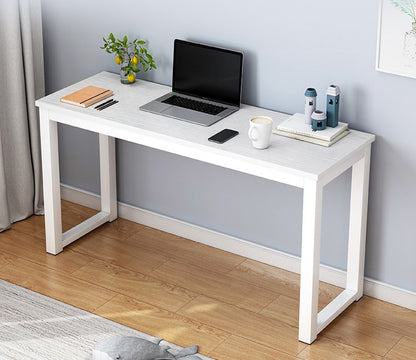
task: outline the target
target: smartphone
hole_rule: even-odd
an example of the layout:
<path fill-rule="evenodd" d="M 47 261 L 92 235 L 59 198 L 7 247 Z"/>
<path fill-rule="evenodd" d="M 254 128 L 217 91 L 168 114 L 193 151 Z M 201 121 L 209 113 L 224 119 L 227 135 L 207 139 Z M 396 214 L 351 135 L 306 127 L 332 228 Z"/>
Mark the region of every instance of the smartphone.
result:
<path fill-rule="evenodd" d="M 210 141 L 222 144 L 223 143 L 234 137 L 239 134 L 239 132 L 234 130 L 229 129 L 225 129 L 221 131 L 212 136 L 208 139 Z"/>

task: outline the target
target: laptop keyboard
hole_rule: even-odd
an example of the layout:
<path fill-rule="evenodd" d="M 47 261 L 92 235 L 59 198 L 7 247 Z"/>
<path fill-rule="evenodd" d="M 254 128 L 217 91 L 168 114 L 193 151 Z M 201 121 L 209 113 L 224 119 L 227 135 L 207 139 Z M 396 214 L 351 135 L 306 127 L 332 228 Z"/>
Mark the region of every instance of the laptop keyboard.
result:
<path fill-rule="evenodd" d="M 161 102 L 181 107 L 201 112 L 212 115 L 217 115 L 227 108 L 191 99 L 175 95 L 173 95 Z"/>

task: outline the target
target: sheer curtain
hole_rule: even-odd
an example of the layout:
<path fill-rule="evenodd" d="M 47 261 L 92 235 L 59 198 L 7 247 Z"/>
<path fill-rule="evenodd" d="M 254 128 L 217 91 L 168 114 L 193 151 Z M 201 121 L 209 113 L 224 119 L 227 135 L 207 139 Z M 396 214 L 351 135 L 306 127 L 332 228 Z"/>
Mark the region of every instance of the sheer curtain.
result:
<path fill-rule="evenodd" d="M 42 97 L 44 93 L 44 70 L 40 0 L 0 0 L 0 231 L 7 229 L 14 222 L 25 218 L 33 214 L 41 214 L 43 210 L 43 202 L 39 126 L 38 114 L 34 104 L 35 99 Z"/>

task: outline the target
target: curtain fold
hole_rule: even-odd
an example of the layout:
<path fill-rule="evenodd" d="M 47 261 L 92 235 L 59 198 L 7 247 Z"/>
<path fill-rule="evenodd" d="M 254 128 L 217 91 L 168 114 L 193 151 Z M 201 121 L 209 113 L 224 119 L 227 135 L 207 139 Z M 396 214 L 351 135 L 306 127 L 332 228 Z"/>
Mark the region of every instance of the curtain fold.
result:
<path fill-rule="evenodd" d="M 42 32 L 40 0 L 0 0 L 0 156 L 0 231 L 9 228 L 11 223 L 25 218 L 33 214 L 43 214 L 43 201 L 41 167 L 39 124 L 38 112 L 34 104 L 35 99 L 41 98 L 45 94 Z"/>

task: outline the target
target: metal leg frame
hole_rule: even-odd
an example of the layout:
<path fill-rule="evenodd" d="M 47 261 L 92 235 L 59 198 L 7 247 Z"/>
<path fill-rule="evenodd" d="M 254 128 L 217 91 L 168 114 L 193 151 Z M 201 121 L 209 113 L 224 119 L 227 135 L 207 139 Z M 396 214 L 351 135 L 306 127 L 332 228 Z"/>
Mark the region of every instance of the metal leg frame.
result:
<path fill-rule="evenodd" d="M 100 166 L 101 206 L 101 211 L 95 215 L 62 234 L 61 205 L 59 165 L 57 123 L 49 119 L 49 115 L 46 110 L 40 109 L 40 123 L 42 146 L 42 158 L 44 193 L 46 244 L 46 251 L 51 254 L 55 255 L 61 252 L 63 248 L 99 226 L 106 222 L 115 220 L 117 216 L 116 173 L 115 152 L 115 138 L 99 134 Z"/>
<path fill-rule="evenodd" d="M 358 301 L 363 296 L 364 265 L 366 232 L 368 197 L 370 152 L 370 146 L 365 151 L 363 157 L 352 166 L 349 237 L 346 289 L 318 313 L 319 275 L 322 209 L 322 195 L 323 185 L 309 179 L 305 184 L 304 188 L 303 203 L 302 248 L 301 265 L 299 324 L 299 340 L 310 345 L 322 330 L 354 301 Z"/>

